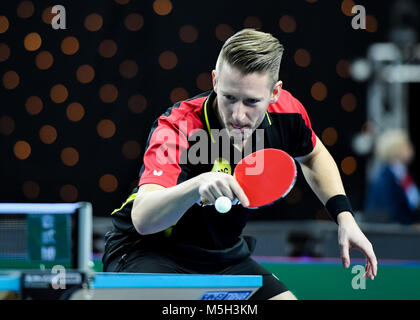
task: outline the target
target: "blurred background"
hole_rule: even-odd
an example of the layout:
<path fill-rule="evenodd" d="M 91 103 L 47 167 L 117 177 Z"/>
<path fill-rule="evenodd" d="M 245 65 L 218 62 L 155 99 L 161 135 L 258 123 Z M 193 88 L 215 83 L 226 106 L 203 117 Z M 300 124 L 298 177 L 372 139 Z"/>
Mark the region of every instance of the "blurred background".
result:
<path fill-rule="evenodd" d="M 150 127 L 154 120 L 175 102 L 211 89 L 211 73 L 224 40 L 243 28 L 249 27 L 273 34 L 286 47 L 279 75 L 284 88 L 301 101 L 308 111 L 314 130 L 336 160 L 347 192 L 359 221 L 363 222 L 371 174 L 376 162 L 375 148 L 378 137 L 389 129 L 403 129 L 412 143 L 412 150 L 418 149 L 420 93 L 420 16 L 418 2 L 414 0 L 366 1 L 339 0 L 253 1 L 173 1 L 169 0 L 23 1 L 0 1 L 0 163 L 0 202 L 91 202 L 93 207 L 95 237 L 99 240 L 93 249 L 99 255 L 103 249 L 101 239 L 109 224 L 110 213 L 121 205 L 138 182 L 138 176 Z M 297 220 L 328 222 L 329 216 L 300 174 L 296 186 L 284 201 L 257 212 L 248 232 L 269 234 L 266 221 L 292 223 Z M 319 252 L 314 248 L 320 240 L 316 234 L 303 231 L 294 232 L 294 227 L 286 232 L 287 251 L 275 252 L 276 256 L 337 256 L 337 248 Z M 52 7 L 58 4 L 65 8 L 65 29 L 54 29 Z M 414 151 L 407 167 L 414 185 L 420 178 L 417 156 Z M 399 243 L 392 256 L 384 254 L 383 258 L 420 259 L 418 245 L 414 251 L 419 257 L 408 254 L 397 255 L 402 246 L 414 254 L 411 248 Z M 357 4 L 366 11 L 365 28 L 358 28 L 358 12 L 351 11 Z M 376 235 L 387 228 L 369 225 L 365 227 Z M 256 252 L 261 255 L 274 255 L 271 247 Z M 302 253 L 301 244 L 313 246 Z M 409 244 L 420 237 L 414 232 Z M 396 233 L 407 235 L 407 230 L 398 229 Z M 397 228 L 416 223 L 414 219 Z"/>

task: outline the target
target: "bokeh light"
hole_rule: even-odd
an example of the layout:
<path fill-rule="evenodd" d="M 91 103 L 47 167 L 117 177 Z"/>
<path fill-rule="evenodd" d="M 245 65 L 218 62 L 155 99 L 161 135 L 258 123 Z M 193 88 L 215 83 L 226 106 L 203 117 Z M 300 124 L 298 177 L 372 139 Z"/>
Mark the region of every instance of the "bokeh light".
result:
<path fill-rule="evenodd" d="M 137 13 L 131 13 L 125 18 L 124 23 L 125 27 L 130 31 L 134 31 L 134 32 L 139 30 L 143 27 L 144 23 L 144 19 L 143 16 Z"/>
<path fill-rule="evenodd" d="M 31 152 L 31 147 L 29 143 L 25 141 L 21 140 L 15 143 L 14 148 L 13 150 L 16 157 L 17 158 L 21 160 L 25 160 L 26 159 L 30 156 Z"/>
<path fill-rule="evenodd" d="M 230 37 L 234 34 L 232 27 L 226 24 L 219 24 L 218 26 L 217 24 L 215 31 L 216 37 L 219 41 L 224 42 Z"/>
<path fill-rule="evenodd" d="M 344 15 L 345 14 L 347 16 L 354 16 L 354 14 L 352 12 L 352 8 L 356 5 L 354 1 L 350 0 L 343 0 L 341 4 L 341 9 Z"/>
<path fill-rule="evenodd" d="M 368 121 L 364 123 L 363 124 L 361 128 L 361 132 L 364 134 L 371 135 L 373 136 L 376 132 L 377 129 L 375 123 L 372 121 Z"/>
<path fill-rule="evenodd" d="M 110 138 L 115 134 L 116 130 L 116 126 L 113 121 L 112 121 L 108 119 L 102 119 L 97 125 L 97 129 L 98 135 L 102 138 L 106 139 Z"/>
<path fill-rule="evenodd" d="M 375 16 L 371 15 L 367 15 L 366 18 L 366 30 L 371 33 L 374 33 L 378 30 L 379 26 L 378 21 Z"/>
<path fill-rule="evenodd" d="M 4 116 L 0 117 L 0 134 L 5 135 L 11 135 L 15 128 L 15 123 L 13 119 L 9 116 Z"/>
<path fill-rule="evenodd" d="M 198 29 L 191 25 L 185 25 L 181 27 L 179 31 L 179 36 L 182 41 L 186 43 L 192 43 L 196 41 L 198 37 Z"/>
<path fill-rule="evenodd" d="M 327 88 L 324 83 L 320 82 L 316 82 L 312 87 L 311 90 L 311 94 L 314 99 L 321 102 L 322 101 L 326 99 L 327 95 Z"/>
<path fill-rule="evenodd" d="M 116 177 L 114 175 L 110 174 L 106 174 L 102 176 L 101 176 L 99 180 L 99 187 L 105 192 L 110 193 L 115 191 L 118 187 L 118 181 Z"/>
<path fill-rule="evenodd" d="M 116 53 L 118 48 L 116 43 L 113 40 L 107 39 L 108 40 L 104 40 L 99 44 L 98 51 L 101 56 L 105 58 L 109 58 L 113 57 Z"/>
<path fill-rule="evenodd" d="M 341 163 L 341 169 L 344 174 L 349 175 L 353 174 L 356 170 L 357 168 L 357 164 L 356 160 L 353 156 L 349 156 L 349 157 L 344 158 Z"/>
<path fill-rule="evenodd" d="M 49 125 L 46 125 L 42 126 L 39 133 L 40 139 L 44 144 L 51 144 L 55 142 L 57 138 L 57 132 L 55 128 L 53 126 Z"/>
<path fill-rule="evenodd" d="M 54 59 L 51 53 L 47 51 L 42 51 L 38 53 L 35 60 L 35 63 L 38 68 L 42 70 L 46 70 L 50 68 L 52 65 L 54 61 Z"/>
<path fill-rule="evenodd" d="M 213 87 L 211 74 L 207 73 L 201 73 L 197 78 L 196 83 L 198 88 L 202 91 L 208 91 L 212 89 Z"/>
<path fill-rule="evenodd" d="M 354 94 L 350 93 L 348 93 L 344 95 L 341 100 L 341 104 L 343 109 L 348 112 L 352 112 L 356 109 L 357 103 L 357 99 Z"/>
<path fill-rule="evenodd" d="M 170 70 L 176 67 L 177 63 L 178 63 L 178 59 L 175 53 L 171 51 L 164 51 L 166 52 L 161 53 L 158 59 L 159 63 L 162 68 L 166 70 Z"/>
<path fill-rule="evenodd" d="M 336 129 L 331 127 L 327 128 L 322 132 L 322 134 L 321 138 L 324 144 L 328 146 L 332 146 L 335 145 L 338 139 L 338 134 Z"/>
<path fill-rule="evenodd" d="M 68 91 L 66 87 L 65 86 L 61 84 L 57 84 L 52 87 L 50 91 L 50 97 L 53 102 L 57 103 L 61 103 L 67 100 L 68 95 Z"/>
<path fill-rule="evenodd" d="M 303 49 L 299 49 L 295 52 L 294 59 L 296 64 L 301 67 L 307 67 L 310 65 L 311 61 L 311 56 L 309 52 L 307 50 Z"/>
<path fill-rule="evenodd" d="M 176 102 L 182 101 L 189 98 L 189 94 L 186 89 L 182 88 L 176 88 L 172 90 L 170 94 L 170 99 L 173 104 L 178 103 Z"/>
<path fill-rule="evenodd" d="M 247 28 L 251 28 L 259 30 L 263 29 L 262 28 L 262 23 L 260 18 L 254 16 L 250 16 L 246 18 L 244 22 L 244 27 Z"/>
<path fill-rule="evenodd" d="M 9 28 L 9 24 L 10 26 L 8 18 L 5 16 L 1 15 L 0 18 L 0 34 L 5 33 Z"/>
<path fill-rule="evenodd" d="M 122 148 L 122 152 L 125 157 L 131 160 L 138 159 L 139 155 L 140 155 L 141 149 L 139 143 L 133 140 L 131 140 L 124 143 Z"/>
<path fill-rule="evenodd" d="M 116 86 L 112 84 L 106 84 L 102 86 L 99 91 L 99 96 L 102 102 L 103 101 L 105 103 L 113 103 L 118 97 L 118 90 Z"/>
<path fill-rule="evenodd" d="M 34 6 L 32 2 L 30 1 L 23 1 L 18 5 L 17 10 L 17 16 L 25 19 L 31 17 L 34 13 Z"/>
<path fill-rule="evenodd" d="M 96 13 L 92 13 L 87 16 L 84 21 L 84 25 L 86 29 L 92 32 L 95 32 L 101 29 L 103 25 L 103 20 L 102 16 Z"/>
<path fill-rule="evenodd" d="M 80 66 L 79 66 L 76 72 L 76 77 L 78 81 L 84 84 L 90 83 L 94 79 L 95 75 L 95 71 L 92 66 L 88 65 L 89 64 L 85 64 Z"/>
<path fill-rule="evenodd" d="M 135 94 L 130 97 L 128 101 L 128 106 L 131 111 L 132 112 L 138 114 L 144 112 L 144 111 L 147 107 L 147 101 L 145 97 L 143 95 L 139 94 Z"/>
<path fill-rule="evenodd" d="M 119 71 L 122 77 L 129 79 L 130 79 L 136 76 L 138 72 L 138 67 L 137 63 L 133 60 L 126 60 L 122 62 L 121 63 L 119 67 Z"/>
<path fill-rule="evenodd" d="M 42 18 L 43 22 L 51 26 L 52 20 L 58 13 L 52 13 L 52 6 L 45 8 L 42 14 Z"/>
<path fill-rule="evenodd" d="M 76 165 L 79 161 L 79 153 L 75 148 L 71 147 L 67 147 L 63 149 L 61 153 L 61 159 L 64 165 L 69 166 L 71 167 Z"/>
<path fill-rule="evenodd" d="M 39 49 L 42 43 L 42 41 L 41 37 L 38 33 L 34 32 L 30 32 L 32 33 L 27 34 L 24 39 L 24 47 L 29 51 L 35 51 Z"/>
<path fill-rule="evenodd" d="M 22 186 L 22 191 L 25 197 L 31 200 L 34 200 L 38 198 L 40 194 L 40 187 L 38 183 L 34 181 L 30 180 L 29 181 L 25 181 Z"/>
<path fill-rule="evenodd" d="M 10 56 L 10 49 L 8 45 L 4 43 L 0 43 L 0 62 L 3 62 L 7 60 Z"/>
<path fill-rule="evenodd" d="M 26 100 L 25 104 L 26 110 L 30 115 L 36 115 L 40 113 L 42 111 L 43 107 L 43 103 L 41 99 L 37 96 L 31 96 Z"/>
<path fill-rule="evenodd" d="M 169 0 L 155 0 L 153 4 L 153 8 L 155 12 L 159 15 L 164 16 L 169 14 L 172 10 L 173 6 L 172 7 L 172 2 Z"/>
<path fill-rule="evenodd" d="M 8 71 L 3 75 L 2 80 L 4 87 L 9 90 L 15 89 L 18 86 L 20 82 L 20 78 L 18 74 L 13 70 L 9 70 L 11 71 Z"/>
<path fill-rule="evenodd" d="M 350 76 L 350 63 L 348 60 L 342 59 L 340 60 L 339 60 L 336 66 L 336 71 L 339 76 L 343 78 L 349 78 Z"/>
<path fill-rule="evenodd" d="M 74 103 L 69 104 L 66 110 L 66 115 L 69 120 L 73 122 L 77 122 L 81 120 L 84 116 L 85 115 L 85 111 L 83 107 L 80 103 L 76 102 L 72 102 Z"/>
<path fill-rule="evenodd" d="M 75 186 L 70 184 L 66 184 L 61 187 L 59 192 L 60 196 L 60 197 L 64 202 L 69 203 L 76 202 L 78 198 L 78 190 Z"/>
<path fill-rule="evenodd" d="M 65 38 L 64 38 L 61 44 L 61 49 L 64 54 L 69 55 L 74 55 L 79 49 L 79 42 L 77 38 L 72 36 L 70 36 Z"/>
<path fill-rule="evenodd" d="M 280 19 L 279 21 L 279 25 L 281 30 L 286 33 L 291 33 L 295 32 L 297 27 L 295 19 L 291 16 L 287 15 L 283 15 Z"/>

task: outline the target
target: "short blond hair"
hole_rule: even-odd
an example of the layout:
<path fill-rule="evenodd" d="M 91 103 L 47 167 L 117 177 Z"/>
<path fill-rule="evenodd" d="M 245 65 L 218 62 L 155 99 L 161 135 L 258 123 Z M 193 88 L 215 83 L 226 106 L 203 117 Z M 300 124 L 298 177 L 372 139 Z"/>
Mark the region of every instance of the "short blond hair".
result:
<path fill-rule="evenodd" d="M 284 50 L 283 45 L 274 37 L 271 34 L 247 28 L 238 32 L 229 38 L 224 44 L 219 55 L 216 65 L 216 71 L 220 71 L 223 62 L 227 62 L 230 66 L 238 68 L 243 74 L 247 74 L 256 72 L 261 73 L 269 72 L 273 87 L 278 80 L 281 61 Z"/>
<path fill-rule="evenodd" d="M 394 161 L 398 156 L 401 150 L 404 146 L 411 145 L 411 142 L 408 134 L 405 130 L 399 129 L 393 129 L 384 132 L 379 136 L 375 146 L 375 155 L 377 159 L 383 162 L 389 163 Z"/>

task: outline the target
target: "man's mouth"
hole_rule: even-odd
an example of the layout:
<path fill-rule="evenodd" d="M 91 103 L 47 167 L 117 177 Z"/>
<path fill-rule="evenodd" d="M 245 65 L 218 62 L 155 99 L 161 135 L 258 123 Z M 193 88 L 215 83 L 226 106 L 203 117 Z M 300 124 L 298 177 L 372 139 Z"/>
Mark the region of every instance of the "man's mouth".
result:
<path fill-rule="evenodd" d="M 245 125 L 238 125 L 231 123 L 232 128 L 234 129 L 243 130 L 247 128 L 247 126 Z"/>

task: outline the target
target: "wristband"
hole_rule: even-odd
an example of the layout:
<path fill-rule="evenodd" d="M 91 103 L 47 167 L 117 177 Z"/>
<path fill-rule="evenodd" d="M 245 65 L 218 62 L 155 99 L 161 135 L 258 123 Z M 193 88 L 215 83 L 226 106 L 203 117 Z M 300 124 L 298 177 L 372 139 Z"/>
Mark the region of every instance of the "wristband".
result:
<path fill-rule="evenodd" d="M 345 211 L 349 211 L 353 216 L 354 214 L 349 199 L 344 195 L 338 195 L 334 196 L 328 200 L 325 206 L 331 218 L 338 224 L 337 218 L 339 214 Z"/>

